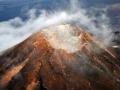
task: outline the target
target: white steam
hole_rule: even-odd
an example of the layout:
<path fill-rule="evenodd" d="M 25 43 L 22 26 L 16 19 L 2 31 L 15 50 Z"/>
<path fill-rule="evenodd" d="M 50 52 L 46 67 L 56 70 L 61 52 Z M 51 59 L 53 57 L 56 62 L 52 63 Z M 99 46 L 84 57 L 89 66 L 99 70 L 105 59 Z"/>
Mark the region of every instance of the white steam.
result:
<path fill-rule="evenodd" d="M 103 14 L 98 18 L 97 19 L 94 15 L 92 16 L 87 15 L 87 11 L 84 9 L 80 8 L 77 4 L 78 4 L 78 0 L 71 0 L 70 9 L 68 10 L 63 11 L 63 10 L 56 12 L 58 11 L 54 11 L 54 13 L 49 13 L 46 11 L 39 11 L 42 13 L 38 15 L 36 15 L 37 10 L 35 9 L 30 10 L 28 14 L 29 19 L 25 21 L 24 22 L 21 18 L 17 17 L 13 19 L 6 21 L 0 22 L 0 51 L 2 51 L 15 45 L 18 43 L 19 43 L 25 39 L 33 33 L 38 31 L 43 28 L 52 25 L 67 23 L 76 22 L 90 32 L 98 37 L 102 39 L 104 39 L 104 41 L 108 43 L 111 39 L 110 35 L 111 31 L 108 25 L 109 20 L 108 19 L 105 14 Z M 94 20 L 98 20 L 98 26 L 96 26 L 95 22 L 94 24 Z"/>
<path fill-rule="evenodd" d="M 56 49 L 60 49 L 65 50 L 69 53 L 78 51 L 80 48 L 79 47 L 81 43 L 80 42 L 80 38 L 79 37 L 74 35 L 75 30 L 74 32 L 73 27 L 68 24 L 65 25 L 60 25 L 52 27 L 49 27 L 49 31 L 48 29 L 43 29 L 42 31 L 48 39 L 50 43 L 52 46 L 53 47 Z"/>

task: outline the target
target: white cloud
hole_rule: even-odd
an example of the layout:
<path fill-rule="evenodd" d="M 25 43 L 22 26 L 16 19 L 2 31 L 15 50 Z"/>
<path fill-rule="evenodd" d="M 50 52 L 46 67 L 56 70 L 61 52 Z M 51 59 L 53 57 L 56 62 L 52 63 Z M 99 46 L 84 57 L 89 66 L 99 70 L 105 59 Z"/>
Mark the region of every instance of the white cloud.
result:
<path fill-rule="evenodd" d="M 108 22 L 105 21 L 109 21 L 105 15 L 104 13 L 101 17 L 97 18 L 93 16 L 88 16 L 86 13 L 87 11 L 79 7 L 79 9 L 76 4 L 77 2 L 77 0 L 73 1 L 74 0 L 70 0 L 72 1 L 70 7 L 71 5 L 71 9 L 69 10 L 63 11 L 63 10 L 56 12 L 58 11 L 54 11 L 52 14 L 45 11 L 41 11 L 41 14 L 37 16 L 36 14 L 36 10 L 34 9 L 30 10 L 28 14 L 29 19 L 25 21 L 24 22 L 21 18 L 17 17 L 7 21 L 0 22 L 0 51 L 4 50 L 17 44 L 18 43 L 19 43 L 25 39 L 33 33 L 39 31 L 41 29 L 50 25 L 57 24 L 66 23 L 74 21 L 76 22 L 76 21 L 82 26 L 86 27 L 86 30 L 90 31 L 90 32 L 99 37 L 105 40 L 105 42 L 110 40 L 107 38 L 110 38 L 109 35 L 111 32 L 110 28 L 108 26 Z M 92 21 L 96 19 L 99 20 L 99 27 L 96 27 L 95 23 Z"/>

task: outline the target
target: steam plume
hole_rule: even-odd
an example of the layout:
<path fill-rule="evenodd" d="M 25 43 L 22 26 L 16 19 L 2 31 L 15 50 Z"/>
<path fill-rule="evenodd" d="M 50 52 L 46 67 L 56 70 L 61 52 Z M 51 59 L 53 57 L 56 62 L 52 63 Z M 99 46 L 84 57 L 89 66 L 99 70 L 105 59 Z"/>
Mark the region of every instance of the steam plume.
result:
<path fill-rule="evenodd" d="M 93 16 L 87 15 L 87 10 L 86 10 L 82 8 L 78 4 L 79 1 L 77 0 L 70 0 L 70 2 L 69 9 L 65 10 L 56 11 L 48 13 L 46 10 L 39 11 L 40 12 L 42 12 L 38 15 L 36 15 L 36 12 L 38 12 L 38 10 L 34 9 L 31 9 L 28 14 L 29 19 L 25 21 L 23 21 L 20 17 L 16 17 L 7 21 L 0 22 L 0 41 L 1 45 L 0 47 L 0 51 L 2 51 L 19 43 L 25 39 L 33 33 L 36 32 L 45 27 L 47 27 L 51 25 L 67 23 L 71 23 L 74 22 L 78 24 L 83 27 L 90 32 L 106 42 L 106 44 L 110 44 L 110 41 L 112 37 L 110 37 L 111 31 L 108 24 L 109 23 L 109 19 L 106 17 L 105 13 L 102 13 L 100 17 L 98 18 L 95 17 L 93 13 Z M 96 20 L 98 21 L 98 25 L 96 27 L 96 23 L 93 22 Z"/>

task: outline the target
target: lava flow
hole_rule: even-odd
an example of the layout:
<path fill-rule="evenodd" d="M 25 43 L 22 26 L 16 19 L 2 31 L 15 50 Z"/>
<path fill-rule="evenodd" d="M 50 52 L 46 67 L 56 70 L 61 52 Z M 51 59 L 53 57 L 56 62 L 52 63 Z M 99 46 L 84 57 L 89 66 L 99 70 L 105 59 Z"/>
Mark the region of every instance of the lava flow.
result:
<path fill-rule="evenodd" d="M 63 25 L 53 26 L 46 28 L 35 34 L 34 34 L 27 39 L 21 43 L 10 49 L 4 52 L 0 57 L 0 90 L 119 90 L 120 88 L 120 50 L 116 50 L 110 46 L 106 46 L 102 41 L 98 39 L 93 35 L 84 30 L 78 26 L 74 25 L 72 25 L 66 24 L 68 25 Z"/>

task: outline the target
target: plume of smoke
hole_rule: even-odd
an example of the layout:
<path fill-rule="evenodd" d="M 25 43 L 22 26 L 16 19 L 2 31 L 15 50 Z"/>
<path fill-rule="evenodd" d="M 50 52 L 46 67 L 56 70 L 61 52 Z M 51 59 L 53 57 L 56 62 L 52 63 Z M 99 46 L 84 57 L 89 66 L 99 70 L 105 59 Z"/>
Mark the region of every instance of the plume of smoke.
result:
<path fill-rule="evenodd" d="M 99 17 L 98 25 L 97 27 L 95 23 L 94 24 L 94 20 L 98 20 L 94 15 L 92 16 L 87 15 L 87 10 L 84 9 L 79 6 L 81 5 L 78 5 L 78 0 L 70 0 L 70 9 L 68 10 L 55 11 L 51 13 L 48 13 L 48 12 L 44 10 L 40 11 L 41 13 L 38 15 L 36 15 L 37 10 L 35 9 L 30 10 L 28 14 L 29 19 L 25 21 L 24 21 L 19 17 L 17 17 L 7 21 L 0 22 L 0 41 L 1 45 L 0 47 L 0 51 L 4 50 L 19 43 L 25 39 L 33 33 L 38 31 L 43 28 L 51 25 L 58 24 L 74 22 L 76 22 L 81 26 L 83 27 L 90 32 L 100 38 L 104 40 L 107 44 L 109 43 L 111 39 L 110 35 L 111 31 L 108 25 L 108 21 L 109 21 L 105 15 L 106 14 L 103 14 Z"/>
<path fill-rule="evenodd" d="M 91 33 L 100 39 L 103 40 L 106 45 L 112 44 L 111 43 L 111 41 L 113 37 L 112 35 L 112 31 L 109 25 L 110 22 L 108 21 L 110 21 L 105 12 L 107 12 L 107 10 L 105 7 L 104 12 L 99 13 L 101 12 L 98 13 L 102 14 L 98 17 L 96 17 L 94 12 L 92 10 L 92 15 L 88 15 L 87 13 L 88 11 L 82 8 L 79 2 L 79 0 L 70 0 L 71 2 L 70 4 L 72 13 L 77 13 L 77 16 L 80 16 L 78 17 L 77 18 L 78 21 L 77 21 L 80 25 L 81 26 L 85 27 L 85 30 L 89 30 L 87 31 Z M 97 23 L 95 22 L 96 20 L 97 22 Z"/>
<path fill-rule="evenodd" d="M 58 25 L 60 26 L 51 27 L 48 29 L 46 29 L 42 31 L 46 36 L 48 39 L 48 40 L 52 46 L 53 47 L 56 49 L 62 49 L 68 52 L 68 53 L 75 52 L 79 50 L 79 48 L 78 48 L 80 44 L 80 40 L 78 39 L 81 39 L 77 36 L 73 35 L 74 31 L 73 32 L 73 27 L 68 24 L 64 25 Z"/>

